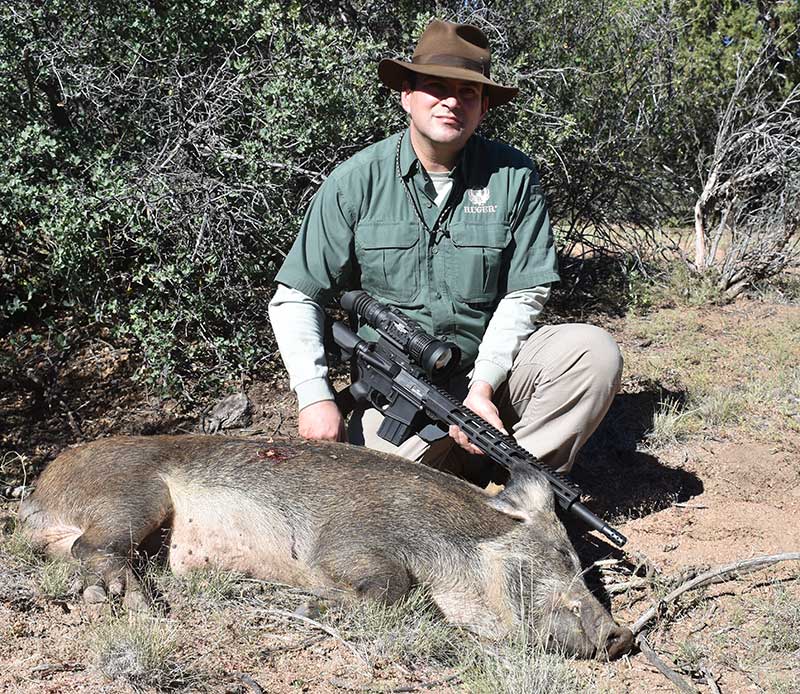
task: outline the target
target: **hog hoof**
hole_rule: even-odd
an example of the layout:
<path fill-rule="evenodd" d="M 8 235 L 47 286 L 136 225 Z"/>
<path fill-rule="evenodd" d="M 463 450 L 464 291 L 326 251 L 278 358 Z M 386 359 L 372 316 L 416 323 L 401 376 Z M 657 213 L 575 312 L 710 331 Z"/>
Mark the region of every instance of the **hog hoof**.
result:
<path fill-rule="evenodd" d="M 152 605 L 143 592 L 136 590 L 126 592 L 122 602 L 124 607 L 128 612 L 140 614 L 146 614 L 152 612 Z"/>
<path fill-rule="evenodd" d="M 97 604 L 105 602 L 107 598 L 106 591 L 102 586 L 96 585 L 86 587 L 83 591 L 83 599 L 86 604 Z"/>
<path fill-rule="evenodd" d="M 76 576 L 71 582 L 69 590 L 69 594 L 73 596 L 81 596 L 83 592 L 85 585 L 83 581 L 80 576 Z"/>
<path fill-rule="evenodd" d="M 124 581 L 120 579 L 114 579 L 108 586 L 108 593 L 113 596 L 117 597 L 123 594 L 125 587 Z"/>
<path fill-rule="evenodd" d="M 312 599 L 300 604 L 294 611 L 294 614 L 312 620 L 319 620 L 322 614 L 321 605 L 318 600 Z"/>

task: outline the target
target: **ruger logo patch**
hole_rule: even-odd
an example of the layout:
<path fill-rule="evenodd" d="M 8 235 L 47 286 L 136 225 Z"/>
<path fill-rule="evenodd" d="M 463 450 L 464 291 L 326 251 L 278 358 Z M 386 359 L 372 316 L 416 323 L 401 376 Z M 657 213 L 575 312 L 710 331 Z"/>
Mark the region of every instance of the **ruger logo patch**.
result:
<path fill-rule="evenodd" d="M 469 201 L 473 204 L 464 206 L 464 212 L 468 214 L 495 213 L 497 209 L 497 205 L 487 205 L 490 195 L 490 191 L 488 187 L 480 189 L 468 189 L 467 194 Z"/>

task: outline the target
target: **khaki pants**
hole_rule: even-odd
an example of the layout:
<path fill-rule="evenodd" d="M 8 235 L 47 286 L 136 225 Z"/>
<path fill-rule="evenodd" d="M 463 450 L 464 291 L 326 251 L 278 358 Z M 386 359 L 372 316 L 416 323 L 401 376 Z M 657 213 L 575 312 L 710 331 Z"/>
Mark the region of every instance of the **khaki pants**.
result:
<path fill-rule="evenodd" d="M 601 328 L 584 324 L 542 325 L 521 347 L 507 380 L 495 393 L 494 399 L 506 428 L 520 445 L 550 467 L 566 473 L 572 468 L 578 452 L 603 419 L 620 385 L 622 359 L 618 346 L 610 335 Z M 447 437 L 428 445 L 416 435 L 397 447 L 378 437 L 376 432 L 383 418 L 379 410 L 354 411 L 348 427 L 350 441 L 377 450 L 398 454 L 406 458 L 455 473 L 483 486 L 493 479 L 502 478 L 502 473 L 484 457 L 469 454 Z"/>

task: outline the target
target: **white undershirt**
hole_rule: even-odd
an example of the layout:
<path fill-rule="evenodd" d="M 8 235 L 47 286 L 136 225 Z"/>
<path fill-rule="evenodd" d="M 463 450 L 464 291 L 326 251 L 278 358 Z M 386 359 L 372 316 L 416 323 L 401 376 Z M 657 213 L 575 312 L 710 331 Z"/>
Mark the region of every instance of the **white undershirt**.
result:
<path fill-rule="evenodd" d="M 453 181 L 450 172 L 429 172 L 428 174 L 436 192 L 435 204 L 439 207 L 447 200 L 453 185 Z"/>

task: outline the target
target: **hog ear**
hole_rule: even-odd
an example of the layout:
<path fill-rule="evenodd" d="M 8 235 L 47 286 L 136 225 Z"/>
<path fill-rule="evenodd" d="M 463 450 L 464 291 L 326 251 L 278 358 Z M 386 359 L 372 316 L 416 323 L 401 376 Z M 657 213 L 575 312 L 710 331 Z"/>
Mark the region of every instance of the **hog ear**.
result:
<path fill-rule="evenodd" d="M 528 466 L 518 466 L 513 470 L 510 481 L 502 492 L 488 501 L 489 505 L 501 512 L 517 520 L 528 524 L 532 523 L 535 515 L 548 511 L 552 511 L 554 507 L 553 492 L 546 479 L 534 469 Z"/>
<path fill-rule="evenodd" d="M 509 516 L 516 521 L 526 524 L 532 524 L 532 517 L 526 510 L 515 505 L 508 500 L 502 498 L 502 492 L 501 494 L 489 500 L 487 503 L 492 507 L 504 514 Z"/>

